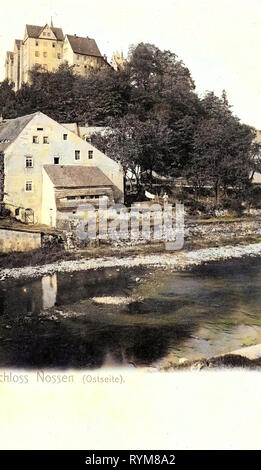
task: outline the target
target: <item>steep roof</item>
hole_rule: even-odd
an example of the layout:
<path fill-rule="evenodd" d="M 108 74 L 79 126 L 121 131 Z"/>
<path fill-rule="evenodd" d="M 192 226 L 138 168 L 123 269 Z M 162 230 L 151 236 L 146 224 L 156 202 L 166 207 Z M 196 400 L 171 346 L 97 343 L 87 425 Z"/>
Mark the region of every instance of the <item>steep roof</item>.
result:
<path fill-rule="evenodd" d="M 95 167 L 91 167 L 76 165 L 44 165 L 44 168 L 56 188 L 57 187 L 69 188 L 84 187 L 110 186 L 114 186 L 113 185 L 112 181 L 108 178 L 104 174 L 99 168 Z"/>
<path fill-rule="evenodd" d="M 39 37 L 41 33 L 44 28 L 44 26 L 30 25 L 26 25 L 26 29 L 27 31 L 28 37 L 33 38 L 39 38 Z M 64 37 L 63 32 L 61 28 L 50 27 L 51 31 L 53 32 L 56 37 L 57 41 L 58 40 L 64 41 Z"/>
<path fill-rule="evenodd" d="M 32 113 L 34 114 L 27 115 L 14 119 L 10 120 L 2 126 L 0 128 L 0 150 L 4 150 L 6 148 L 14 141 L 29 122 L 34 118 L 37 113 Z"/>
<path fill-rule="evenodd" d="M 79 37 L 75 35 L 67 35 L 67 37 L 72 48 L 74 53 L 78 54 L 89 55 L 93 56 L 102 57 L 102 56 L 97 45 L 95 40 L 87 37 L 86 38 L 82 37 Z"/>

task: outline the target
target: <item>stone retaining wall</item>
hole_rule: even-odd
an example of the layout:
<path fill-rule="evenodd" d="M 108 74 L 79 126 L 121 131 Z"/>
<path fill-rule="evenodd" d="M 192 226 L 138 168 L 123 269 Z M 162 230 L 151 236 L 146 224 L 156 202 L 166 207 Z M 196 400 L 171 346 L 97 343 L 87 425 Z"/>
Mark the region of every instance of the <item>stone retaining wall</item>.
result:
<path fill-rule="evenodd" d="M 17 252 L 21 252 L 33 250 L 41 247 L 41 233 L 16 230 L 12 230 L 4 228 L 0 228 L 0 252 L 2 253 Z"/>
<path fill-rule="evenodd" d="M 185 219 L 185 240 L 202 239 L 206 239 L 212 241 L 223 239 L 222 240 L 226 239 L 228 242 L 233 239 L 239 237 L 261 235 L 261 223 L 259 220 L 255 221 L 251 220 L 251 221 L 246 220 L 242 221 L 234 222 L 201 223 L 187 222 L 187 224 Z"/>

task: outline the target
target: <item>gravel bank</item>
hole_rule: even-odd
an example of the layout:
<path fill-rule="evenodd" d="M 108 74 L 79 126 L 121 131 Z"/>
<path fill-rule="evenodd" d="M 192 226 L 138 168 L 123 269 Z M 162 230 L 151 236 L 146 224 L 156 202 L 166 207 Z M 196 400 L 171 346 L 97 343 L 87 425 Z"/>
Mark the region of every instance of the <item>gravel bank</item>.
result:
<path fill-rule="evenodd" d="M 223 260 L 248 256 L 257 257 L 261 255 L 261 243 L 244 246 L 241 245 L 202 249 L 188 252 L 167 252 L 163 254 L 155 255 L 140 255 L 133 257 L 128 257 L 122 258 L 112 257 L 93 259 L 87 259 L 68 261 L 63 261 L 41 266 L 30 266 L 1 270 L 0 275 L 0 282 L 8 279 L 31 278 L 35 278 L 50 274 L 57 272 L 73 272 L 77 271 L 95 269 L 113 267 L 123 267 L 154 266 L 169 267 L 176 270 L 185 270 L 197 265 L 207 262 Z"/>

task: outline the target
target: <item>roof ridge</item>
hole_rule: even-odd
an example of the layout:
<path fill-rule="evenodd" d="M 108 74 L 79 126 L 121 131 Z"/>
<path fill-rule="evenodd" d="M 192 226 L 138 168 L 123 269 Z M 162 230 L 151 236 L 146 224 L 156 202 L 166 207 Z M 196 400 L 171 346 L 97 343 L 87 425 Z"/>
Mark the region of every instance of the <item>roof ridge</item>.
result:
<path fill-rule="evenodd" d="M 81 36 L 73 35 L 66 34 L 66 36 L 74 53 L 79 54 L 93 56 L 98 57 L 102 57 L 101 53 L 94 38 L 85 37 Z"/>

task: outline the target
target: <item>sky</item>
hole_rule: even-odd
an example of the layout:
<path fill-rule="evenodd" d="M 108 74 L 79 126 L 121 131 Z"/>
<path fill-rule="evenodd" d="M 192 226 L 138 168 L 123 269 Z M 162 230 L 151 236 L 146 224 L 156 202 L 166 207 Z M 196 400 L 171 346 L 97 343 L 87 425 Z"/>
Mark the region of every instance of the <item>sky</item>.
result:
<path fill-rule="evenodd" d="M 225 88 L 228 98 L 235 114 L 244 122 L 261 130 L 261 0 L 95 0 L 91 2 L 87 0 L 27 0 L 21 1 L 11 0 L 0 6 L 1 17 L 0 22 L 0 79 L 4 78 L 5 51 L 13 49 L 14 39 L 23 39 L 25 24 L 45 25 L 53 17 L 54 26 L 62 27 L 64 33 L 94 37 L 102 53 L 107 55 L 109 59 L 115 50 L 123 51 L 126 56 L 130 45 L 145 42 L 151 43 L 163 50 L 169 50 L 177 54 L 189 69 L 195 82 L 197 92 L 202 96 L 205 91 L 213 90 L 219 97 Z"/>

